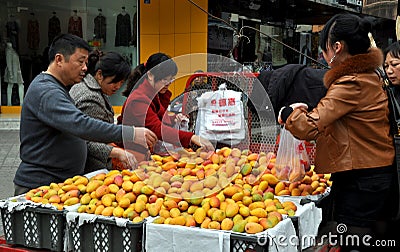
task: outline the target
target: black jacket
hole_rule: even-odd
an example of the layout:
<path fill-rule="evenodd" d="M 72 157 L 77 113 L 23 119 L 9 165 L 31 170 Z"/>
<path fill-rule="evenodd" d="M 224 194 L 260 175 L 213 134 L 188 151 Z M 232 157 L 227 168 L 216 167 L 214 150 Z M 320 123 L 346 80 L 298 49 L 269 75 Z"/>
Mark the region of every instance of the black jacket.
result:
<path fill-rule="evenodd" d="M 289 64 L 278 69 L 267 72 L 262 72 L 258 78 L 264 88 L 267 92 L 270 102 L 265 98 L 260 108 L 264 108 L 271 104 L 275 114 L 276 119 L 279 111 L 283 106 L 287 106 L 293 103 L 300 102 L 307 103 L 310 109 L 314 108 L 322 97 L 326 95 L 326 88 L 323 83 L 323 77 L 327 69 L 316 69 L 299 64 Z M 253 90 L 252 96 L 255 95 Z M 259 100 L 255 99 L 253 100 L 257 101 Z M 255 104 L 256 107 L 259 107 Z"/>

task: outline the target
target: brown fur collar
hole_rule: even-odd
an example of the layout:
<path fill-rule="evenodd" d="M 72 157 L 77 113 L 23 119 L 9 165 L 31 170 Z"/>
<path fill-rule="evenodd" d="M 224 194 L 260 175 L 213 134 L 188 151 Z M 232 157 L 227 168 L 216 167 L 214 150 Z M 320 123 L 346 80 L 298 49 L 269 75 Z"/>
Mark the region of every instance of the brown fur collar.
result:
<path fill-rule="evenodd" d="M 370 48 L 366 54 L 360 54 L 352 56 L 345 60 L 343 63 L 336 67 L 327 71 L 324 77 L 324 83 L 327 88 L 336 80 L 345 75 L 350 75 L 359 73 L 374 72 L 377 68 L 383 64 L 383 54 L 381 50 L 377 48 Z"/>

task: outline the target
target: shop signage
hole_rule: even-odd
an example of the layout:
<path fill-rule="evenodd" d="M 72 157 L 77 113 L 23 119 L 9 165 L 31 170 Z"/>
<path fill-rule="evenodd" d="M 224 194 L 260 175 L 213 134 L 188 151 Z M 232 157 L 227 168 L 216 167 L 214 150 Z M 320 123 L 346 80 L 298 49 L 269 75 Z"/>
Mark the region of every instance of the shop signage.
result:
<path fill-rule="evenodd" d="M 360 0 L 340 0 L 338 1 L 339 3 L 340 4 L 354 6 L 362 6 L 362 1 Z"/>

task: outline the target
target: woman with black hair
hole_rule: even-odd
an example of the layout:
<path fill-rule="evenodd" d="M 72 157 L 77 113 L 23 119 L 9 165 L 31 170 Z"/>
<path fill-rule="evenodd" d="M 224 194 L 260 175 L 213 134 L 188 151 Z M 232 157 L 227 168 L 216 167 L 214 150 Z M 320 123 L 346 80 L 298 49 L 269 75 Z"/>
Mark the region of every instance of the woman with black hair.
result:
<path fill-rule="evenodd" d="M 388 99 L 383 87 L 382 79 L 376 70 L 383 64 L 383 53 L 379 48 L 372 48 L 368 34 L 372 31 L 372 22 L 366 18 L 362 18 L 352 14 L 338 14 L 331 18 L 326 24 L 321 32 L 320 39 L 320 45 L 325 59 L 331 68 L 324 76 L 324 83 L 327 88 L 327 93 L 312 111 L 308 113 L 306 104 L 296 103 L 282 109 L 279 119 L 295 137 L 309 141 L 316 140 L 315 172 L 320 173 L 332 173 L 331 178 L 333 182 L 331 193 L 333 200 L 333 210 L 338 232 L 344 229 L 348 232 L 338 234 L 337 240 L 342 247 L 341 251 L 349 251 L 353 249 L 360 251 L 376 251 L 374 244 L 374 239 L 381 239 L 385 237 L 385 230 L 395 208 L 392 191 L 395 179 L 393 138 L 390 134 Z M 351 235 L 357 235 L 357 242 L 353 239 Z M 365 239 L 368 234 L 369 238 Z"/>
<path fill-rule="evenodd" d="M 109 52 L 104 54 L 97 50 L 90 53 L 88 59 L 88 67 L 87 74 L 83 81 L 73 86 L 70 91 L 70 95 L 74 100 L 77 107 L 83 112 L 91 117 L 110 123 L 114 123 L 114 111 L 108 97 L 116 93 L 121 87 L 126 80 L 130 72 L 131 68 L 124 58 L 119 54 L 115 52 Z M 93 142 L 87 142 L 88 154 L 85 167 L 85 173 L 104 168 L 112 169 L 112 158 L 116 158 L 122 163 L 125 168 L 133 167 L 136 162 L 135 156 L 121 148 L 108 144 Z"/>
<path fill-rule="evenodd" d="M 181 114 L 171 115 L 167 111 L 172 93 L 168 89 L 170 85 L 174 80 L 178 70 L 176 63 L 167 55 L 163 53 L 155 53 L 149 57 L 146 63 L 138 65 L 132 72 L 128 80 L 127 87 L 122 94 L 128 97 L 123 106 L 123 114 L 119 116 L 118 122 L 125 125 L 143 126 L 151 130 L 157 135 L 158 139 L 176 146 L 181 146 L 187 149 L 192 144 L 202 147 L 208 150 L 214 150 L 214 147 L 210 141 L 199 136 L 191 132 L 180 130 L 173 126 L 188 118 Z"/>

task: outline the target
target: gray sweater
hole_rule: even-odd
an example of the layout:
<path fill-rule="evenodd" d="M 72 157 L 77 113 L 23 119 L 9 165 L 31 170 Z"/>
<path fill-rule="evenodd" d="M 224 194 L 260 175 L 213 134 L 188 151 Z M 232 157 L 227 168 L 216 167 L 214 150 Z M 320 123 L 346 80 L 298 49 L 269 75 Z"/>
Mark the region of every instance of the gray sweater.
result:
<path fill-rule="evenodd" d="M 100 86 L 96 80 L 92 75 L 88 74 L 83 80 L 83 81 L 77 84 L 73 85 L 69 92 L 71 97 L 75 102 L 76 107 L 89 116 L 110 123 L 114 123 L 114 112 L 110 102 L 107 96 L 103 94 Z M 111 158 L 109 158 L 112 148 L 113 147 L 104 143 L 93 142 L 89 141 L 87 144 L 88 152 L 85 168 L 85 173 L 104 168 L 111 169 L 112 167 Z"/>
<path fill-rule="evenodd" d="M 31 188 L 35 188 L 42 185 L 48 185 L 52 182 L 61 182 L 68 178 L 84 173 L 84 169 L 87 153 L 86 140 L 107 143 L 116 142 L 120 142 L 124 139 L 133 139 L 134 132 L 132 127 L 117 125 L 104 122 L 90 117 L 83 113 L 75 106 L 73 101 L 68 92 L 67 88 L 50 75 L 45 73 L 40 73 L 31 83 L 25 97 L 21 112 L 20 133 L 20 156 L 22 161 L 15 175 L 14 183 L 20 186 Z"/>

